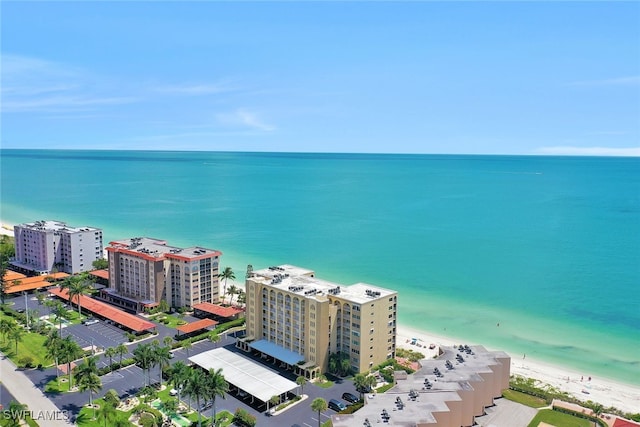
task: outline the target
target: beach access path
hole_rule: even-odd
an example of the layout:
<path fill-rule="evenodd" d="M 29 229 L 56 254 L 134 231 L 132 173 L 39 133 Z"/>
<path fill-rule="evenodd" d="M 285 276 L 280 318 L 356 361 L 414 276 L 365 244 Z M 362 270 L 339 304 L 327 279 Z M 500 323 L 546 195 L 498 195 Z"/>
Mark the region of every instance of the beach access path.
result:
<path fill-rule="evenodd" d="M 36 422 L 41 423 L 46 422 L 46 426 L 57 427 L 67 427 L 73 424 L 66 420 L 66 413 L 55 406 L 29 379 L 24 373 L 17 369 L 11 360 L 4 355 L 0 357 L 0 377 L 7 390 L 22 404 L 26 404 Z"/>

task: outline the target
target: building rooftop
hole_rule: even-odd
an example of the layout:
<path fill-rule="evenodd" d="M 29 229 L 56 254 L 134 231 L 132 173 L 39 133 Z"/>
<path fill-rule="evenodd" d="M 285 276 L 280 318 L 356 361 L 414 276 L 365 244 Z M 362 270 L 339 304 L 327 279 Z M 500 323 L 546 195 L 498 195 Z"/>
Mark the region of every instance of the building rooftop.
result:
<path fill-rule="evenodd" d="M 491 366 L 510 363 L 509 356 L 503 352 L 489 352 L 481 346 L 464 347 L 441 347 L 441 354 L 435 359 L 424 359 L 420 361 L 421 367 L 418 371 L 410 375 L 396 376 L 396 385 L 383 394 L 365 394 L 366 405 L 354 414 L 348 415 L 339 414 L 332 416 L 333 427 L 349 427 L 355 425 L 366 425 L 367 419 L 371 425 L 381 423 L 398 426 L 412 426 L 431 423 L 438 426 L 436 414 L 451 411 L 448 402 L 462 401 L 470 393 L 477 393 L 475 385 L 487 381 L 492 382 L 492 378 L 495 373 Z"/>
<path fill-rule="evenodd" d="M 253 271 L 253 275 L 252 280 L 284 290 L 295 293 L 308 298 L 325 298 L 330 295 L 361 304 L 371 300 L 381 299 L 398 293 L 395 291 L 364 283 L 359 283 L 346 286 L 314 277 L 315 273 L 311 270 L 284 264 L 286 265 L 275 266 Z"/>
<path fill-rule="evenodd" d="M 189 261 L 223 255 L 220 251 L 196 246 L 185 248 L 176 247 L 167 245 L 167 241 L 146 237 L 135 237 L 133 238 L 109 242 L 110 246 L 105 250 L 122 252 L 140 256 L 141 255 L 146 258 L 159 260 L 167 258 L 179 259 Z"/>
<path fill-rule="evenodd" d="M 100 229 L 93 227 L 72 227 L 61 221 L 51 220 L 42 220 L 29 223 L 24 223 L 15 226 L 30 229 L 41 231 L 45 231 L 73 233 L 81 232 L 86 231 L 101 231 Z"/>

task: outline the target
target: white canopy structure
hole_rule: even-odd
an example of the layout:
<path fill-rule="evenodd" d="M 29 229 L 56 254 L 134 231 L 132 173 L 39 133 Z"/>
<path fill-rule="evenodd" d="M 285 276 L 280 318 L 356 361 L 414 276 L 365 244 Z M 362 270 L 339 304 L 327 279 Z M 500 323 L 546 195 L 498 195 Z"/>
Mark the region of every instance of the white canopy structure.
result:
<path fill-rule="evenodd" d="M 273 397 L 293 390 L 298 387 L 296 383 L 281 376 L 277 373 L 252 360 L 241 355 L 223 348 L 217 348 L 196 355 L 188 358 L 191 362 L 207 370 L 212 368 L 216 370 L 221 368 L 226 381 L 238 388 L 243 390 L 264 402 L 268 401 Z"/>

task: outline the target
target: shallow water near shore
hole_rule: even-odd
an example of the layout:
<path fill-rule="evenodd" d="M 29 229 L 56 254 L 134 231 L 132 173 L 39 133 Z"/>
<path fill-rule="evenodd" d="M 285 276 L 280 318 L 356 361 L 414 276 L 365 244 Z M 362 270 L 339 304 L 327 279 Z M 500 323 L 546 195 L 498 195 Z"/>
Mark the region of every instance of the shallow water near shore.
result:
<path fill-rule="evenodd" d="M 16 223 L 45 219 L 63 220 L 70 224 L 102 227 L 107 241 L 142 235 L 164 239 L 175 245 L 199 245 L 224 251 L 222 266 L 231 266 L 241 281 L 248 263 L 257 268 L 286 263 L 315 269 L 319 277 L 345 284 L 365 282 L 399 290 L 399 323 L 506 351 L 515 359 L 526 355 L 593 375 L 603 376 L 632 384 L 640 384 L 640 321 L 638 284 L 640 277 L 640 158 L 385 155 L 23 150 L 1 150 L 1 220 Z"/>

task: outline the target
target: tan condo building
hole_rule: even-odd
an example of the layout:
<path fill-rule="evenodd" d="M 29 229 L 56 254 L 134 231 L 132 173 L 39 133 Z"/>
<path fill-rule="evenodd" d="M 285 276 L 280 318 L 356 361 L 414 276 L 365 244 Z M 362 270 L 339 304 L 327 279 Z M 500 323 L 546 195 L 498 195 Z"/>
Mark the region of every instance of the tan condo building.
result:
<path fill-rule="evenodd" d="M 289 265 L 282 265 L 252 272 L 246 280 L 246 338 L 236 344 L 246 351 L 258 352 L 265 358 L 278 362 L 297 373 L 311 379 L 328 370 L 329 355 L 340 353 L 347 356 L 354 372 L 363 372 L 380 363 L 395 356 L 396 342 L 396 326 L 397 292 L 372 285 L 361 283 L 345 286 L 318 279 L 313 271 Z"/>
<path fill-rule="evenodd" d="M 92 262 L 103 258 L 103 242 L 102 230 L 94 227 L 72 227 L 61 221 L 43 220 L 14 226 L 15 246 L 15 257 L 11 264 L 17 269 L 26 272 L 34 272 L 38 274 L 48 274 L 55 270 L 72 274 L 93 270 Z"/>
<path fill-rule="evenodd" d="M 139 312 L 159 304 L 161 300 L 166 300 L 170 307 L 190 307 L 205 302 L 219 302 L 219 260 L 222 253 L 216 250 L 199 247 L 181 248 L 168 246 L 166 241 L 144 237 L 137 237 L 129 239 L 111 242 L 107 248 L 109 265 L 109 288 L 101 290 L 101 298 L 130 311 Z"/>

